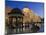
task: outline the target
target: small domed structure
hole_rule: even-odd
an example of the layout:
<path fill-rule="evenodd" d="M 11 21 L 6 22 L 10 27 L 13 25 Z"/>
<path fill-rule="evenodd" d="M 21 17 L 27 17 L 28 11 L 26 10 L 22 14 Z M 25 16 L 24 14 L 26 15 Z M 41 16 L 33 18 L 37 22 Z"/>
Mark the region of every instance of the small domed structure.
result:
<path fill-rule="evenodd" d="M 11 31 L 8 33 L 13 33 L 14 32 L 13 29 L 16 28 L 16 33 L 18 33 L 18 28 L 21 29 L 19 28 L 22 24 L 23 27 L 23 18 L 24 14 L 22 12 L 19 8 L 14 8 L 14 10 L 13 8 L 9 14 L 8 12 L 9 18 L 9 27 Z M 13 21 L 14 20 L 16 21 Z M 23 32 L 23 29 L 22 30 Z M 20 31 L 20 30 L 19 29 L 19 31 Z"/>

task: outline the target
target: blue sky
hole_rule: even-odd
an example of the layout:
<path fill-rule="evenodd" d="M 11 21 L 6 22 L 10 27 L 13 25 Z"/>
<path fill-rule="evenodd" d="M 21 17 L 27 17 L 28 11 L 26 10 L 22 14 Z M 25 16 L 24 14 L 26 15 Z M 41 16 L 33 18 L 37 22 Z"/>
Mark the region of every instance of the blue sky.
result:
<path fill-rule="evenodd" d="M 33 10 L 34 13 L 38 13 L 36 14 L 42 17 L 44 17 L 44 3 L 36 2 L 27 2 L 15 1 L 6 1 L 6 4 L 4 5 L 11 7 L 12 8 L 16 8 L 17 7 L 21 9 L 25 7 L 26 6 L 32 10 Z"/>

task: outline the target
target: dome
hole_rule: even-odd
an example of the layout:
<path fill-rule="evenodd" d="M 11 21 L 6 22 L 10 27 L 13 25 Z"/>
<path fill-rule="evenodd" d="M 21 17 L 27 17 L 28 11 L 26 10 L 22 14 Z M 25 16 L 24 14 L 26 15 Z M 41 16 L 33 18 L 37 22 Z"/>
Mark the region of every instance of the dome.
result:
<path fill-rule="evenodd" d="M 23 15 L 24 15 L 20 9 L 18 8 L 13 8 L 10 13 L 7 14 L 10 15 L 14 15 L 12 16 L 20 15 L 18 16 Z"/>
<path fill-rule="evenodd" d="M 9 14 L 16 14 L 14 13 L 18 14 L 22 14 L 21 10 L 18 8 L 14 8 L 14 10 L 13 8 Z"/>

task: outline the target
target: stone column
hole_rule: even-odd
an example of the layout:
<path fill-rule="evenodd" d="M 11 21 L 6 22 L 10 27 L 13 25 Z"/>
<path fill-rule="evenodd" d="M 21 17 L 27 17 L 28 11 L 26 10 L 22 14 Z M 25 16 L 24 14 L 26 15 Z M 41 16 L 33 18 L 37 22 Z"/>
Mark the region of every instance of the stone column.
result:
<path fill-rule="evenodd" d="M 21 17 L 22 21 L 21 23 L 22 25 L 22 29 L 21 27 L 23 33 L 23 17 Z"/>
<path fill-rule="evenodd" d="M 9 18 L 9 23 L 8 30 L 8 34 L 11 34 L 13 31 L 12 21 L 13 19 L 10 15 Z"/>

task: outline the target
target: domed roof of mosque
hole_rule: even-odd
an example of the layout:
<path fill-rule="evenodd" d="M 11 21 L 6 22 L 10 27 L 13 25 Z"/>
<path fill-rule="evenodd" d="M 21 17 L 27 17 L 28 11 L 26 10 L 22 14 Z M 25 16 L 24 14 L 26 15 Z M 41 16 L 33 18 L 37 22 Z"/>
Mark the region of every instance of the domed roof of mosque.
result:
<path fill-rule="evenodd" d="M 9 15 L 24 15 L 20 9 L 19 8 L 16 8 L 12 9 L 10 13 L 7 14 Z"/>

